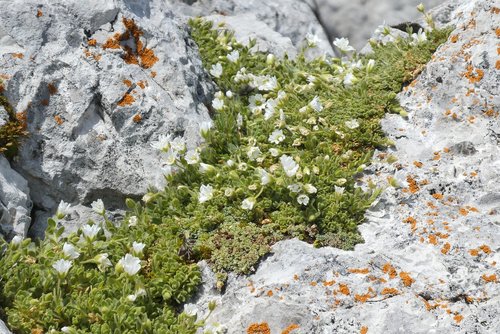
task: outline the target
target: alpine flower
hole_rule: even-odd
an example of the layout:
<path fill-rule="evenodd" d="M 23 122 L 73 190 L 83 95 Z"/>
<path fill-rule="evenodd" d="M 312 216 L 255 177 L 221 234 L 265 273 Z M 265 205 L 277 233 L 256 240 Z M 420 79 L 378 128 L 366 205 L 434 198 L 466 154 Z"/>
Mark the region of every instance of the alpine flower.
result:
<path fill-rule="evenodd" d="M 252 210 L 256 202 L 256 199 L 254 197 L 250 197 L 248 198 L 247 198 L 242 201 L 241 208 L 247 210 Z"/>
<path fill-rule="evenodd" d="M 82 231 L 84 236 L 91 241 L 96 237 L 99 232 L 101 228 L 97 225 L 91 225 L 87 224 L 82 227 Z"/>
<path fill-rule="evenodd" d="M 104 203 L 103 203 L 102 199 L 97 199 L 97 200 L 91 203 L 91 208 L 92 206 L 93 211 L 100 215 L 104 215 L 105 211 Z"/>
<path fill-rule="evenodd" d="M 72 261 L 64 260 L 65 259 L 61 259 L 57 261 L 51 266 L 58 272 L 58 274 L 61 276 L 65 276 L 68 272 L 72 265 Z"/>
<path fill-rule="evenodd" d="M 170 147 L 171 135 L 165 136 L 167 135 L 160 135 L 158 138 L 158 140 L 151 143 L 150 145 L 154 148 L 161 151 L 166 150 Z"/>
<path fill-rule="evenodd" d="M 254 161 L 260 156 L 262 152 L 258 146 L 252 146 L 247 149 L 247 155 L 249 159 L 249 160 Z"/>
<path fill-rule="evenodd" d="M 359 122 L 358 124 L 357 120 L 353 119 L 354 120 L 345 121 L 345 124 L 347 128 L 351 129 L 355 129 L 359 127 Z"/>
<path fill-rule="evenodd" d="M 92 261 L 93 262 L 97 264 L 100 271 L 104 271 L 106 267 L 108 267 L 112 266 L 112 264 L 110 260 L 108 258 L 108 254 L 106 253 L 101 253 L 94 257 Z"/>
<path fill-rule="evenodd" d="M 210 72 L 210 74 L 216 78 L 220 78 L 221 74 L 222 76 L 223 70 L 222 65 L 220 63 L 216 63 L 218 64 L 212 65 Z"/>
<path fill-rule="evenodd" d="M 212 105 L 214 109 L 219 111 L 223 109 L 224 105 L 224 101 L 223 100 L 218 98 L 214 98 L 212 102 Z"/>
<path fill-rule="evenodd" d="M 315 34 L 309 33 L 306 35 L 306 39 L 309 47 L 315 47 L 322 40 Z"/>
<path fill-rule="evenodd" d="M 263 168 L 258 168 L 258 172 L 261 179 L 261 183 L 262 185 L 266 185 L 266 184 L 270 183 L 271 179 L 271 178 L 270 174 L 266 172 Z"/>
<path fill-rule="evenodd" d="M 56 214 L 57 219 L 62 219 L 70 213 L 71 211 L 70 212 L 71 207 L 69 203 L 67 203 L 62 200 L 61 201 L 58 206 Z"/>
<path fill-rule="evenodd" d="M 141 254 L 145 246 L 145 244 L 143 243 L 139 243 L 135 241 L 134 241 L 132 245 L 133 252 L 136 254 Z"/>
<path fill-rule="evenodd" d="M 286 155 L 281 155 L 280 160 L 281 164 L 285 172 L 288 177 L 294 177 L 297 172 L 299 168 L 299 166 L 290 156 Z"/>
<path fill-rule="evenodd" d="M 278 144 L 285 140 L 285 136 L 282 130 L 274 130 L 269 137 L 268 140 L 271 143 Z"/>
<path fill-rule="evenodd" d="M 307 195 L 303 194 L 302 194 L 297 197 L 297 202 L 302 205 L 307 206 L 309 202 L 309 197 Z"/>
<path fill-rule="evenodd" d="M 199 196 L 199 203 L 203 203 L 213 198 L 214 189 L 213 188 L 211 185 L 206 185 L 202 184 L 200 187 Z"/>
<path fill-rule="evenodd" d="M 141 263 L 140 259 L 130 254 L 127 254 L 119 260 L 118 265 L 117 263 L 118 268 L 122 268 L 129 276 L 132 276 L 136 274 L 141 268 Z"/>
<path fill-rule="evenodd" d="M 305 184 L 304 187 L 305 191 L 310 194 L 313 194 L 317 192 L 317 188 L 315 187 L 311 184 Z"/>
<path fill-rule="evenodd" d="M 238 61 L 240 54 L 239 56 L 239 51 L 237 50 L 235 50 L 233 51 L 227 55 L 227 59 L 231 62 L 236 63 Z"/>
<path fill-rule="evenodd" d="M 12 245 L 16 245 L 16 246 L 20 244 L 21 244 L 22 240 L 23 242 L 23 237 L 17 235 L 12 238 L 11 243 Z"/>
<path fill-rule="evenodd" d="M 318 96 L 315 96 L 311 102 L 310 101 L 309 106 L 313 109 L 318 112 L 321 112 L 323 110 L 323 106 L 320 101 Z"/>
<path fill-rule="evenodd" d="M 345 53 L 348 52 L 356 50 L 351 46 L 349 44 L 349 40 L 346 38 L 336 38 L 333 42 L 334 45 L 340 50 Z"/>
<path fill-rule="evenodd" d="M 200 157 L 199 153 L 195 150 L 188 150 L 190 151 L 186 152 L 185 157 L 186 163 L 190 165 L 196 164 L 200 162 Z"/>
<path fill-rule="evenodd" d="M 77 250 L 73 245 L 66 242 L 65 242 L 63 246 L 63 251 L 64 255 L 71 259 L 75 259 L 79 257 L 80 253 Z"/>

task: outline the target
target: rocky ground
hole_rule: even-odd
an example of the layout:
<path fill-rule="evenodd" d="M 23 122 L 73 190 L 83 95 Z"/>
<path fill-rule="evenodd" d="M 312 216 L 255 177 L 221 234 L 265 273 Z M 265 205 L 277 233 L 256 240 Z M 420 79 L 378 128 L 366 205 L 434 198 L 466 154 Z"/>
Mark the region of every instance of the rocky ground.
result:
<path fill-rule="evenodd" d="M 275 244 L 272 253 L 251 277 L 230 277 L 223 296 L 211 288 L 215 278 L 203 263 L 205 285 L 195 305 L 202 314 L 208 302 L 215 299 L 220 304 L 208 321 L 225 325 L 231 333 L 246 333 L 248 329 L 268 328 L 275 333 L 500 333 L 499 255 L 500 249 L 498 216 L 500 208 L 498 161 L 499 116 L 500 6 L 492 0 L 462 1 L 444 3 L 434 12 L 439 23 L 457 25 L 446 44 L 441 47 L 419 77 L 398 96 L 409 117 L 387 115 L 382 126 L 396 145 L 387 152 L 378 152 L 360 187 L 371 181 L 387 188 L 359 228 L 366 242 L 351 252 L 328 248 L 317 249 L 294 239 Z M 209 14 L 209 19 L 227 22 L 241 40 L 257 37 L 259 49 L 279 54 L 295 53 L 309 32 L 321 37 L 320 53 L 334 54 L 324 29 L 326 9 L 317 10 L 320 1 L 279 0 L 275 2 L 245 1 L 176 1 L 124 1 L 61 1 L 43 5 L 35 0 L 0 1 L 0 74 L 5 84 L 5 93 L 17 111 L 26 113 L 30 135 L 11 167 L 5 159 L 0 160 L 0 222 L 4 236 L 29 235 L 41 235 L 47 216 L 52 215 L 61 199 L 75 206 L 72 225 L 91 218 L 88 204 L 101 197 L 107 206 L 121 209 L 124 197 L 140 197 L 150 185 L 161 186 L 162 178 L 156 154 L 148 143 L 164 132 L 183 135 L 193 147 L 198 140 L 198 125 L 209 119 L 206 103 L 211 100 L 214 88 L 200 61 L 194 44 L 189 40 L 185 21 L 189 15 Z M 116 35 L 129 32 L 130 47 L 143 44 L 142 57 L 129 57 L 129 50 L 116 45 Z M 394 178 L 399 187 L 388 187 L 387 178 Z M 135 18 L 135 28 L 122 19 Z"/>
<path fill-rule="evenodd" d="M 447 43 L 438 50 L 421 75 L 399 94 L 399 99 L 410 116 L 388 115 L 383 122 L 384 131 L 395 141 L 395 147 L 387 152 L 377 152 L 369 172 L 361 182 L 366 184 L 370 180 L 386 187 L 388 177 L 397 180 L 398 187 L 388 187 L 366 215 L 367 222 L 359 227 L 365 241 L 352 252 L 329 248 L 317 249 L 297 240 L 282 241 L 273 247 L 273 254 L 262 263 L 256 273 L 248 277 L 232 277 L 224 294 L 220 297 L 209 285 L 214 282 L 209 270 L 205 268 L 205 290 L 197 304 L 202 312 L 208 300 L 216 299 L 220 305 L 209 320 L 227 325 L 230 333 L 246 333 L 248 329 L 269 328 L 273 334 L 295 327 L 294 333 L 500 333 L 500 296 L 498 286 L 500 258 L 499 223 L 500 195 L 497 188 L 500 176 L 496 167 L 498 161 L 499 50 L 499 36 L 500 11 L 492 1 L 475 1 L 443 6 L 435 13 L 442 23 L 457 25 Z M 393 157 L 397 158 L 396 162 L 388 163 Z"/>

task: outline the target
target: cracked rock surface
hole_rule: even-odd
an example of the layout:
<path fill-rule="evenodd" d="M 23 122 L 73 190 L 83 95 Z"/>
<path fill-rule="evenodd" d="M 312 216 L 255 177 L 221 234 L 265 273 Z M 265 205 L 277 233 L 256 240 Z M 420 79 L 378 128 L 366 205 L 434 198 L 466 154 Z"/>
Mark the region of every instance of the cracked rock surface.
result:
<path fill-rule="evenodd" d="M 298 240 L 281 241 L 273 247 L 272 254 L 261 263 L 255 274 L 245 277 L 230 276 L 225 293 L 220 296 L 212 287 L 216 280 L 206 265 L 202 263 L 205 286 L 195 305 L 203 312 L 209 300 L 216 300 L 219 305 L 208 320 L 225 324 L 231 333 L 245 333 L 251 324 L 267 323 L 272 333 L 279 333 L 293 324 L 299 326 L 293 333 L 500 333 L 500 241 L 499 146 L 499 74 L 500 10 L 494 0 L 477 0 L 449 3 L 442 6 L 434 13 L 439 17 L 438 22 L 456 25 L 448 41 L 439 48 L 420 76 L 399 94 L 399 100 L 410 116 L 387 115 L 383 121 L 383 128 L 396 145 L 387 152 L 376 152 L 373 163 L 360 181 L 360 186 L 366 186 L 370 180 L 387 189 L 366 214 L 367 221 L 359 227 L 366 243 L 357 245 L 353 252 L 329 248 L 316 249 Z M 399 186 L 395 188 L 388 185 L 387 177 L 394 177 Z M 391 164 L 387 159 L 391 154 L 398 160 Z"/>

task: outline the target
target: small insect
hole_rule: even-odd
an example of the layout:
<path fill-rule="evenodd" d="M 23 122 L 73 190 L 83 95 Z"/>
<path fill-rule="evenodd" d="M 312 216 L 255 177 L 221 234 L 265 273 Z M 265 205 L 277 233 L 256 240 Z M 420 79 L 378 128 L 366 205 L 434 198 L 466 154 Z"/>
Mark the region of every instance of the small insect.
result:
<path fill-rule="evenodd" d="M 181 258 L 182 257 L 185 261 L 190 262 L 194 260 L 194 249 L 193 249 L 196 242 L 196 240 L 192 237 L 190 232 L 186 230 L 181 232 L 179 236 L 181 239 L 182 243 L 179 249 L 178 254 Z"/>

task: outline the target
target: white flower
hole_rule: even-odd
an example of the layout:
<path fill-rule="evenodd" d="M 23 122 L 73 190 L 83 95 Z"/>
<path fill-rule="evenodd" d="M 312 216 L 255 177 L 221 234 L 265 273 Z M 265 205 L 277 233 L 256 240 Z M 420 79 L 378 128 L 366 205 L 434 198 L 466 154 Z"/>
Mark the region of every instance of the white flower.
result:
<path fill-rule="evenodd" d="M 253 197 L 249 197 L 242 201 L 241 208 L 247 210 L 252 210 L 256 202 L 256 199 Z"/>
<path fill-rule="evenodd" d="M 173 149 L 173 147 L 172 147 L 165 153 L 164 158 L 164 163 L 169 166 L 171 166 L 175 164 L 179 156 L 178 157 L 178 152 Z"/>
<path fill-rule="evenodd" d="M 213 324 L 207 324 L 209 325 L 205 326 L 204 331 L 205 333 L 218 334 L 223 334 L 227 333 L 227 327 L 224 325 L 216 323 L 211 323 Z"/>
<path fill-rule="evenodd" d="M 213 197 L 214 190 L 212 186 L 210 185 L 206 185 L 202 184 L 200 187 L 199 194 L 199 203 L 203 203 L 212 199 Z"/>
<path fill-rule="evenodd" d="M 220 78 L 221 74 L 222 76 L 223 70 L 222 65 L 220 63 L 216 63 L 218 64 L 212 65 L 210 72 L 210 74 L 216 78 Z"/>
<path fill-rule="evenodd" d="M 247 149 L 247 155 L 248 157 L 251 161 L 255 161 L 261 154 L 262 153 L 259 147 L 255 146 L 252 146 Z"/>
<path fill-rule="evenodd" d="M 61 259 L 57 261 L 51 266 L 59 273 L 59 274 L 63 276 L 67 274 L 69 270 L 72 266 L 72 261 Z"/>
<path fill-rule="evenodd" d="M 263 168 L 258 168 L 257 170 L 261 179 L 261 184 L 264 185 L 268 184 L 271 180 L 271 178 L 270 174 L 266 172 Z"/>
<path fill-rule="evenodd" d="M 286 155 L 281 155 L 280 160 L 281 164 L 285 172 L 288 177 L 294 177 L 297 172 L 299 168 L 299 166 L 290 156 Z"/>
<path fill-rule="evenodd" d="M 242 171 L 246 171 L 248 169 L 248 165 L 246 163 L 242 162 L 238 164 L 238 170 Z"/>
<path fill-rule="evenodd" d="M 232 195 L 234 191 L 234 189 L 232 188 L 226 188 L 224 192 L 225 196 L 228 197 L 232 196 Z"/>
<path fill-rule="evenodd" d="M 219 111 L 223 109 L 224 105 L 224 101 L 223 100 L 218 98 L 214 98 L 212 102 L 212 105 L 214 109 Z"/>
<path fill-rule="evenodd" d="M 202 173 L 210 172 L 211 171 L 215 170 L 215 169 L 212 165 L 203 163 L 200 163 L 199 171 Z"/>
<path fill-rule="evenodd" d="M 367 64 L 366 67 L 367 72 L 371 72 L 375 66 L 375 61 L 374 59 L 370 59 Z"/>
<path fill-rule="evenodd" d="M 131 276 L 136 274 L 141 268 L 141 263 L 140 259 L 130 254 L 127 254 L 119 260 L 118 265 L 118 266 L 123 268 L 123 269 L 127 274 Z"/>
<path fill-rule="evenodd" d="M 308 33 L 306 36 L 306 37 L 308 44 L 309 47 L 315 47 L 321 40 L 316 34 Z"/>
<path fill-rule="evenodd" d="M 200 162 L 200 156 L 197 150 L 189 150 L 185 155 L 185 159 L 187 163 L 187 164 L 191 165 L 196 164 Z"/>
<path fill-rule="evenodd" d="M 352 119 L 354 120 L 345 121 L 345 124 L 347 128 L 351 129 L 355 129 L 359 127 L 359 124 L 357 120 L 356 119 Z"/>
<path fill-rule="evenodd" d="M 250 96 L 249 101 L 249 107 L 252 112 L 252 113 L 256 114 L 262 111 L 266 106 L 266 99 L 261 94 L 258 94 Z"/>
<path fill-rule="evenodd" d="M 275 55 L 271 53 L 269 53 L 266 57 L 266 64 L 268 65 L 272 65 L 274 63 L 275 59 Z"/>
<path fill-rule="evenodd" d="M 343 82 L 346 87 L 348 87 L 350 86 L 357 81 L 357 78 L 350 72 L 348 72 L 344 77 L 344 78 Z"/>
<path fill-rule="evenodd" d="M 279 150 L 275 148 L 271 148 L 270 147 L 269 152 L 271 155 L 271 156 L 276 157 L 279 155 Z"/>
<path fill-rule="evenodd" d="M 334 186 L 335 192 L 337 194 L 341 195 L 343 194 L 345 189 L 344 187 Z"/>
<path fill-rule="evenodd" d="M 66 242 L 65 242 L 63 246 L 63 251 L 64 255 L 71 259 L 75 259 L 79 257 L 80 253 L 77 250 L 73 245 Z"/>
<path fill-rule="evenodd" d="M 233 96 L 233 95 L 232 91 L 228 90 L 225 95 L 227 96 L 225 97 L 232 98 Z"/>
<path fill-rule="evenodd" d="M 62 219 L 69 214 L 70 214 L 71 210 L 70 212 L 71 207 L 69 203 L 67 203 L 62 200 L 61 201 L 58 206 L 56 214 L 56 216 L 58 219 Z"/>
<path fill-rule="evenodd" d="M 238 61 L 240 54 L 239 56 L 239 51 L 237 50 L 235 50 L 233 51 L 227 55 L 227 59 L 231 62 L 236 63 Z"/>
<path fill-rule="evenodd" d="M 274 130 L 269 137 L 268 140 L 271 143 L 278 144 L 285 140 L 285 136 L 282 130 Z"/>
<path fill-rule="evenodd" d="M 305 106 L 303 107 L 302 107 L 298 110 L 300 114 L 301 113 L 305 113 L 307 111 L 307 107 Z"/>
<path fill-rule="evenodd" d="M 311 102 L 310 101 L 309 106 L 315 110 L 315 111 L 320 112 L 323 110 L 323 105 L 322 107 L 321 101 L 320 101 L 318 96 L 315 96 Z"/>
<path fill-rule="evenodd" d="M 196 316 L 198 312 L 198 307 L 194 304 L 186 304 L 184 307 L 184 308 L 183 312 L 187 315 L 191 317 Z"/>
<path fill-rule="evenodd" d="M 421 29 L 419 29 L 418 33 L 414 33 L 411 35 L 412 41 L 410 44 L 412 45 L 416 45 L 424 42 L 427 41 L 427 37 L 425 31 L 424 31 Z"/>
<path fill-rule="evenodd" d="M 302 205 L 307 206 L 309 202 L 309 197 L 307 195 L 303 194 L 302 194 L 297 197 L 297 202 Z"/>
<path fill-rule="evenodd" d="M 101 253 L 94 257 L 93 262 L 95 262 L 98 266 L 99 270 L 104 271 L 105 268 L 108 267 L 112 266 L 112 264 L 110 260 L 108 258 L 108 254 L 106 253 Z"/>
<path fill-rule="evenodd" d="M 309 193 L 309 194 L 313 194 L 317 192 L 317 188 L 315 187 L 311 184 L 305 184 L 304 187 L 305 191 Z"/>
<path fill-rule="evenodd" d="M 138 221 L 138 218 L 135 216 L 131 216 L 129 219 L 128 227 L 129 225 L 129 227 L 136 226 Z"/>
<path fill-rule="evenodd" d="M 231 167 L 235 165 L 235 162 L 233 160 L 229 159 L 226 163 L 228 167 Z"/>
<path fill-rule="evenodd" d="M 135 241 L 134 241 L 132 245 L 133 252 L 136 254 L 138 254 L 142 253 L 143 249 L 144 249 L 145 245 L 144 243 L 139 243 Z"/>
<path fill-rule="evenodd" d="M 82 227 L 82 229 L 83 235 L 90 240 L 93 240 L 99 232 L 101 228 L 97 225 L 91 225 L 87 224 Z"/>
<path fill-rule="evenodd" d="M 242 127 L 243 123 L 243 118 L 241 114 L 239 113 L 238 112 L 237 119 L 237 127 L 240 129 Z"/>
<path fill-rule="evenodd" d="M 127 300 L 133 302 L 136 300 L 137 296 L 134 294 L 129 295 L 127 296 Z"/>
<path fill-rule="evenodd" d="M 301 188 L 300 185 L 296 184 L 292 184 L 287 187 L 292 193 L 296 193 L 300 192 Z"/>
<path fill-rule="evenodd" d="M 346 38 L 336 38 L 333 42 L 333 44 L 343 52 L 348 52 L 356 50 L 351 46 L 349 44 L 349 40 Z"/>
<path fill-rule="evenodd" d="M 91 206 L 94 212 L 98 213 L 96 214 L 104 215 L 105 211 L 104 203 L 103 203 L 102 199 L 99 199 L 91 203 Z"/>
<path fill-rule="evenodd" d="M 70 334 L 76 332 L 74 328 L 66 326 L 65 326 L 61 328 L 61 332 Z"/>
<path fill-rule="evenodd" d="M 257 87 L 258 90 L 263 91 L 270 91 L 274 90 L 277 86 L 277 78 L 274 76 L 259 76 L 261 77 L 256 77 L 256 79 L 253 84 Z"/>
<path fill-rule="evenodd" d="M 11 244 L 16 246 L 20 244 L 21 244 L 22 240 L 23 242 L 23 237 L 16 235 L 16 237 L 15 235 L 11 241 Z"/>
<path fill-rule="evenodd" d="M 150 145 L 154 148 L 161 151 L 162 150 L 166 150 L 170 147 L 171 135 L 166 136 L 164 135 L 160 135 L 158 138 L 158 140 L 151 143 Z"/>
<path fill-rule="evenodd" d="M 176 152 L 181 152 L 185 150 L 185 139 L 181 137 L 177 137 L 173 139 L 170 144 L 171 149 Z"/>

